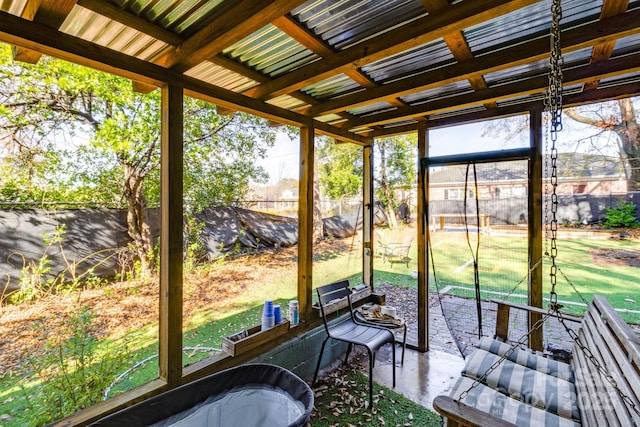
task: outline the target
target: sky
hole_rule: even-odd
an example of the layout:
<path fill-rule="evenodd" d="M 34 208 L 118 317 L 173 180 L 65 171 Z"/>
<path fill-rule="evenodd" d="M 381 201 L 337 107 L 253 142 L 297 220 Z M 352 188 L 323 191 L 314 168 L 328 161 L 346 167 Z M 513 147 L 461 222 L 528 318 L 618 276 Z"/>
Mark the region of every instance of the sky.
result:
<path fill-rule="evenodd" d="M 528 138 L 528 132 L 520 138 L 508 142 L 501 138 L 493 136 L 481 136 L 487 122 L 482 122 L 437 129 L 430 131 L 429 140 L 430 144 L 429 155 L 433 157 L 462 153 L 468 153 L 484 151 L 493 151 L 526 147 L 529 143 Z M 290 139 L 283 131 L 278 131 L 275 146 L 268 151 L 267 158 L 258 162 L 270 175 L 270 184 L 275 184 L 282 178 L 299 179 L 299 141 Z M 563 129 L 558 136 L 561 143 L 558 147 L 560 152 L 593 152 L 593 146 L 597 145 L 603 154 L 616 155 L 615 144 L 611 138 L 616 138 L 611 134 L 606 132 L 599 136 L 594 144 L 587 143 L 589 137 L 595 134 L 594 129 L 565 118 Z M 610 147 L 610 150 L 602 149 L 602 147 Z"/>

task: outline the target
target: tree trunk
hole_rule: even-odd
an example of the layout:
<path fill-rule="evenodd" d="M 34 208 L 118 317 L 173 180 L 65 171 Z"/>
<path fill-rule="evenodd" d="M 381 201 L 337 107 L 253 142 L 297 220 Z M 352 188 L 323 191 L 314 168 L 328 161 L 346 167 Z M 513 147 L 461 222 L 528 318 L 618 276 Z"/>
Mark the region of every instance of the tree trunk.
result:
<path fill-rule="evenodd" d="M 620 116 L 601 113 L 594 117 L 584 115 L 579 112 L 577 108 L 572 108 L 565 110 L 566 115 L 576 121 L 590 125 L 600 129 L 614 132 L 619 137 L 619 155 L 622 162 L 625 166 L 626 177 L 629 191 L 640 191 L 640 128 L 631 98 L 626 98 L 617 101 L 620 113 Z"/>
<path fill-rule="evenodd" d="M 151 257 L 153 245 L 147 210 L 146 201 L 142 191 L 142 186 L 143 178 L 135 174 L 135 169 L 125 165 L 124 170 L 125 177 L 124 182 L 124 195 L 127 202 L 128 211 L 127 215 L 128 233 L 134 243 L 138 257 L 141 263 L 141 273 L 148 276 L 153 270 Z"/>
<path fill-rule="evenodd" d="M 387 173 L 386 150 L 386 144 L 384 139 L 380 140 L 379 148 L 381 157 L 380 162 L 380 178 L 379 182 L 380 188 L 386 200 L 385 209 L 387 215 L 389 228 L 393 229 L 397 228 L 397 222 L 394 207 L 394 200 L 392 192 L 388 184 Z"/>
<path fill-rule="evenodd" d="M 618 101 L 621 113 L 621 121 L 614 126 L 614 132 L 618 135 L 621 145 L 621 150 L 626 158 L 629 167 L 627 175 L 629 191 L 640 191 L 640 125 L 637 120 L 631 99 L 627 98 Z"/>

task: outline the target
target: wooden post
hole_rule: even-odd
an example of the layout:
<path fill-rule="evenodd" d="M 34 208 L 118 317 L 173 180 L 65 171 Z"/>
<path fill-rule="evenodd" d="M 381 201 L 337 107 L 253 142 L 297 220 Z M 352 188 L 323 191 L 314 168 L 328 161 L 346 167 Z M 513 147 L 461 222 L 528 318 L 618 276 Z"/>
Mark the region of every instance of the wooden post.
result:
<path fill-rule="evenodd" d="M 374 263 L 373 232 L 374 208 L 373 204 L 374 200 L 373 191 L 373 155 L 372 142 L 363 148 L 363 243 L 363 264 L 362 268 L 363 276 L 363 283 L 367 284 L 373 292 L 373 261 Z"/>
<path fill-rule="evenodd" d="M 300 128 L 300 169 L 298 223 L 298 295 L 300 316 L 301 320 L 310 320 L 312 316 L 312 288 L 313 284 L 312 271 L 313 239 L 313 218 L 314 166 L 314 128 L 310 126 Z"/>
<path fill-rule="evenodd" d="M 428 280 L 429 275 L 428 262 L 427 233 L 429 224 L 428 199 L 428 169 L 423 170 L 420 164 L 420 159 L 428 157 L 429 135 L 428 130 L 425 124 L 421 123 L 418 129 L 418 165 L 417 200 L 417 223 L 418 243 L 417 247 L 418 259 L 418 341 L 417 346 L 419 351 L 429 351 L 429 309 Z"/>
<path fill-rule="evenodd" d="M 542 221 L 542 195 L 543 191 L 542 152 L 543 139 L 542 134 L 542 110 L 530 111 L 530 142 L 532 153 L 529 163 L 528 213 L 529 219 L 528 229 L 529 243 L 529 269 L 533 268 L 542 258 L 542 242 L 543 238 Z M 543 279 L 542 268 L 542 261 L 530 273 L 530 277 L 528 293 L 528 305 L 542 308 Z M 538 351 L 543 350 L 543 329 L 540 328 L 532 332 L 529 338 L 529 347 Z M 528 331 L 542 317 L 539 313 L 529 313 Z"/>
<path fill-rule="evenodd" d="M 182 306 L 183 244 L 183 88 L 170 85 L 161 89 L 161 185 L 160 276 L 159 315 L 159 377 L 170 384 L 177 384 L 182 376 Z"/>

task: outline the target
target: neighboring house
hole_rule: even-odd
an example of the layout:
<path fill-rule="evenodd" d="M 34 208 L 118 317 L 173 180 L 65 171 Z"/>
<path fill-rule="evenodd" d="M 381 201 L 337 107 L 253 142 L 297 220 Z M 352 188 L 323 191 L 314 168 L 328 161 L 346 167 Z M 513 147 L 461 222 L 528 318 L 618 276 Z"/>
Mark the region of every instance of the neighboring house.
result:
<path fill-rule="evenodd" d="M 523 160 L 476 164 L 475 172 L 477 184 L 474 179 L 473 166 L 457 165 L 433 169 L 429 176 L 430 189 L 429 194 L 430 201 L 443 200 L 463 200 L 466 188 L 468 199 L 474 199 L 477 187 L 478 200 L 491 200 L 526 197 L 528 190 L 528 179 L 527 162 Z M 628 186 L 619 158 L 577 153 L 560 153 L 557 160 L 557 168 L 558 186 L 555 192 L 559 195 L 573 195 L 584 194 L 597 195 L 626 194 Z"/>

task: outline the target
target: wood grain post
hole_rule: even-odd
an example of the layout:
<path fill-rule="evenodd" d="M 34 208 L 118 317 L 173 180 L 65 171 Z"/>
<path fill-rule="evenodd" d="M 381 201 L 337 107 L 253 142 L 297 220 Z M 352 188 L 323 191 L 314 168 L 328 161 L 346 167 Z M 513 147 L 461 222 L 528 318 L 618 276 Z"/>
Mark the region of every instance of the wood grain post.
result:
<path fill-rule="evenodd" d="M 170 384 L 178 384 L 182 374 L 182 318 L 183 234 L 183 89 L 169 84 L 161 89 L 161 188 L 160 271 L 159 320 L 159 377 Z"/>
<path fill-rule="evenodd" d="M 423 169 L 420 165 L 420 160 L 418 160 L 417 201 L 417 222 L 418 244 L 417 248 L 418 258 L 418 345 L 419 351 L 429 351 L 429 310 L 428 279 L 429 275 L 428 264 L 427 233 L 429 224 L 428 209 L 428 168 Z M 418 129 L 418 159 L 426 158 L 428 156 L 429 136 L 428 128 L 422 122 Z"/>
<path fill-rule="evenodd" d="M 528 269 L 532 269 L 537 262 L 542 259 L 542 242 L 543 238 L 542 215 L 543 174 L 542 149 L 543 142 L 542 131 L 542 110 L 535 110 L 530 112 L 530 142 L 532 153 L 529 163 L 528 211 L 529 261 Z M 528 293 L 528 305 L 542 308 L 543 283 L 542 261 L 530 273 L 530 277 Z M 539 328 L 531 333 L 529 337 L 529 347 L 535 350 L 543 350 L 543 329 Z M 528 331 L 541 318 L 540 314 L 530 312 L 528 322 Z"/>
<path fill-rule="evenodd" d="M 313 284 L 312 269 L 313 241 L 313 230 L 314 154 L 314 128 L 310 126 L 300 128 L 300 178 L 299 182 L 298 237 L 298 295 L 300 315 L 301 320 L 308 320 L 312 318 L 312 288 Z"/>
<path fill-rule="evenodd" d="M 362 264 L 363 283 L 367 284 L 373 292 L 374 251 L 373 244 L 374 197 L 373 192 L 373 154 L 372 143 L 363 148 L 363 242 L 363 266 Z"/>

